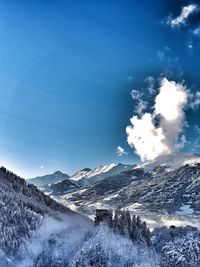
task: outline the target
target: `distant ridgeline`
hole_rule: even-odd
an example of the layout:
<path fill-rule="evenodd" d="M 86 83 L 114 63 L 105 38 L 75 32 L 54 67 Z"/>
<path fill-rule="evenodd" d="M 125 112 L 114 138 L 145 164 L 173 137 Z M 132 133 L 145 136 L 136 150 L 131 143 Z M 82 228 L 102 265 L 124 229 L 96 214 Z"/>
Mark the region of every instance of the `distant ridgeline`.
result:
<path fill-rule="evenodd" d="M 96 211 L 95 224 L 97 226 L 101 224 L 106 224 L 108 225 L 110 229 L 112 229 L 115 234 L 118 234 L 126 237 L 130 239 L 134 242 L 144 243 L 145 244 L 149 246 L 151 245 L 151 234 L 149 229 L 147 226 L 145 221 L 141 221 L 141 220 L 140 216 L 134 216 L 136 215 L 131 216 L 129 211 L 127 210 L 123 211 L 119 210 L 116 210 L 113 215 L 113 211 L 105 209 L 97 209 Z"/>

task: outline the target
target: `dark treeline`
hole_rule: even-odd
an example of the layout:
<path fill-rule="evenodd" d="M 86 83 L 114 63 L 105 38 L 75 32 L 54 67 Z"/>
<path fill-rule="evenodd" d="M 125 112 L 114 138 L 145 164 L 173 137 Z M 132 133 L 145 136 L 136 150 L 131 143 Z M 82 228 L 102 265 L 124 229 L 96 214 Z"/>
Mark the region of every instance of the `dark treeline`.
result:
<path fill-rule="evenodd" d="M 131 215 L 129 211 L 127 210 L 116 210 L 115 212 L 104 210 L 97 210 L 96 213 L 95 221 L 95 225 L 99 225 L 101 223 L 105 223 L 110 227 L 108 228 L 112 229 L 115 234 L 119 234 L 128 238 L 132 241 L 137 243 L 141 243 L 146 245 L 149 246 L 151 245 L 151 234 L 149 229 L 146 224 L 146 222 L 141 220 L 140 216 Z"/>

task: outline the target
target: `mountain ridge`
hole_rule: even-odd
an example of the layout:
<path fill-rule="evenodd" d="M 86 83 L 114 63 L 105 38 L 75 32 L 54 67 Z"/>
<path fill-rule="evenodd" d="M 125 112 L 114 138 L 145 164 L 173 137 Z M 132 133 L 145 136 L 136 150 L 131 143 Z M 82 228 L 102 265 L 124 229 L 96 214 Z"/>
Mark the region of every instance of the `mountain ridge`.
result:
<path fill-rule="evenodd" d="M 102 180 L 108 176 L 119 173 L 120 172 L 127 169 L 133 168 L 136 165 L 131 165 L 119 163 L 113 163 L 106 165 L 102 165 L 97 167 L 90 171 L 84 171 L 85 169 L 82 171 L 77 171 L 74 175 L 70 176 L 70 179 L 77 182 L 81 185 L 85 184 L 84 183 L 84 182 L 89 185 L 93 184 L 101 180 Z"/>
<path fill-rule="evenodd" d="M 40 187 L 41 186 L 45 186 L 45 185 L 57 182 L 62 181 L 69 178 L 70 177 L 69 175 L 58 170 L 54 172 L 54 173 L 41 176 L 38 176 L 34 178 L 31 178 L 27 179 L 28 182 Z"/>
<path fill-rule="evenodd" d="M 136 165 L 126 165 L 119 163 L 114 163 L 107 165 L 103 166 L 99 166 L 91 170 L 88 168 L 83 169 L 76 172 L 73 175 L 66 179 L 60 182 L 53 183 L 44 187 L 43 190 L 51 194 L 53 194 L 57 195 L 62 194 L 66 192 L 70 192 L 89 187 L 96 183 L 97 183 L 109 176 L 120 173 L 124 170 L 129 169 L 134 167 Z"/>
<path fill-rule="evenodd" d="M 177 153 L 172 155 L 160 158 L 149 162 L 124 171 L 114 175 L 109 176 L 84 189 L 80 188 L 73 192 L 69 192 L 65 194 L 57 195 L 57 200 L 79 212 L 87 215 L 88 216 L 93 216 L 96 208 L 102 208 L 115 209 L 119 208 L 124 209 L 128 209 L 135 213 L 142 214 L 162 214 L 160 215 L 172 214 L 169 216 L 186 216 L 195 218 L 195 216 L 200 217 L 200 202 L 199 198 L 200 184 L 200 155 L 188 153 Z"/>

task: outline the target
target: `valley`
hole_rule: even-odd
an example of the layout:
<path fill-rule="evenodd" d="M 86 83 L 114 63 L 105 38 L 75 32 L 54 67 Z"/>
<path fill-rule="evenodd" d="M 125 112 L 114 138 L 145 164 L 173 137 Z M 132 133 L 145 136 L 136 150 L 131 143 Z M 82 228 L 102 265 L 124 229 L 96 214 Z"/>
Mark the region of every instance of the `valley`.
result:
<path fill-rule="evenodd" d="M 154 227 L 159 225 L 168 225 L 174 220 L 178 226 L 185 225 L 190 221 L 192 225 L 199 226 L 200 206 L 199 194 L 200 186 L 200 156 L 195 154 L 183 153 L 177 153 L 172 155 L 162 157 L 152 161 L 137 166 L 133 166 L 127 169 L 127 167 L 121 172 L 114 174 L 109 172 L 104 172 L 102 178 L 100 173 L 98 179 L 94 182 L 90 182 L 94 176 L 85 177 L 84 180 L 89 179 L 89 181 L 81 185 L 75 182 L 82 180 L 82 176 L 74 175 L 61 182 L 54 183 L 46 186 L 44 190 L 60 203 L 74 210 L 93 219 L 97 208 L 116 209 L 127 209 L 134 213 L 140 215 L 148 222 L 150 227 Z M 74 182 L 74 187 L 71 186 L 70 182 Z"/>

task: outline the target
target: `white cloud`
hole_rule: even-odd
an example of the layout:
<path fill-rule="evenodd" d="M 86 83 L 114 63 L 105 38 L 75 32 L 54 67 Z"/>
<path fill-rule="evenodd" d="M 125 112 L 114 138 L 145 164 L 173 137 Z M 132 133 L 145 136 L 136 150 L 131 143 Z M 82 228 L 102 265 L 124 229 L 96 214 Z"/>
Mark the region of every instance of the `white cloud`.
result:
<path fill-rule="evenodd" d="M 165 144 L 164 142 L 165 138 L 163 131 L 161 127 L 156 128 L 154 125 L 152 115 L 149 113 L 145 113 L 142 117 L 141 119 L 136 116 L 131 117 L 131 122 L 132 126 L 128 126 L 126 129 L 127 135 L 127 139 L 128 143 L 131 147 L 135 149 L 136 153 L 140 156 L 142 161 L 153 159 L 162 154 L 166 154 L 171 152 Z"/>
<path fill-rule="evenodd" d="M 190 106 L 194 109 L 198 108 L 200 104 L 200 91 L 198 91 L 190 97 L 194 98 L 193 99 L 191 103 L 190 102 Z"/>
<path fill-rule="evenodd" d="M 177 17 L 173 19 L 171 18 L 168 19 L 168 23 L 172 28 L 177 27 L 183 24 L 185 24 L 189 16 L 194 13 L 197 9 L 197 5 L 193 4 L 190 4 L 190 5 L 183 7 L 180 15 Z"/>
<path fill-rule="evenodd" d="M 131 93 L 132 98 L 135 100 L 140 100 L 142 95 L 140 91 L 136 90 L 133 89 Z"/>
<path fill-rule="evenodd" d="M 180 138 L 180 139 L 179 143 L 176 144 L 175 149 L 178 150 L 182 149 L 187 143 L 187 141 L 185 135 L 182 135 Z"/>
<path fill-rule="evenodd" d="M 141 115 L 146 108 L 148 103 L 147 102 L 143 100 L 143 95 L 142 91 L 134 90 L 132 90 L 131 94 L 132 98 L 136 101 L 135 106 L 135 110 L 134 108 L 135 113 L 138 113 L 136 114 Z"/>
<path fill-rule="evenodd" d="M 124 148 L 123 148 L 120 146 L 119 145 L 116 149 L 116 152 L 118 155 L 119 156 L 127 155 L 127 153 Z"/>
<path fill-rule="evenodd" d="M 146 108 L 147 108 L 147 104 L 149 104 L 145 101 L 144 101 L 141 99 L 138 103 L 135 109 L 135 110 L 137 113 L 137 114 L 141 115 Z"/>
<path fill-rule="evenodd" d="M 198 27 L 193 30 L 193 34 L 197 36 L 199 36 L 200 34 L 200 26 Z"/>
<path fill-rule="evenodd" d="M 185 144 L 184 136 L 180 141 L 180 135 L 183 129 L 184 125 L 184 116 L 185 118 L 184 109 L 188 100 L 188 96 L 189 92 L 186 87 L 182 84 L 174 81 L 170 81 L 166 78 L 163 78 L 160 83 L 159 94 L 156 96 L 152 114 L 148 113 L 143 114 L 140 119 L 138 116 L 133 116 L 130 121 L 131 121 L 131 125 L 126 128 L 128 144 L 133 148 L 134 148 L 136 153 L 141 157 L 142 161 L 149 160 L 153 159 L 161 155 L 171 153 L 179 147 Z"/>
<path fill-rule="evenodd" d="M 179 83 L 173 82 L 175 81 L 170 81 L 166 78 L 161 79 L 161 85 L 159 89 L 159 94 L 156 96 L 155 101 L 155 113 L 158 114 L 162 115 L 163 118 L 168 121 L 173 121 L 178 119 L 178 117 L 181 121 L 184 114 L 183 111 L 183 106 L 186 104 L 187 100 L 187 87 Z"/>
<path fill-rule="evenodd" d="M 155 87 L 154 89 L 155 84 L 155 80 L 152 76 L 148 76 L 145 81 L 148 85 L 147 89 L 149 93 L 150 95 L 151 93 L 151 95 L 155 93 Z"/>

